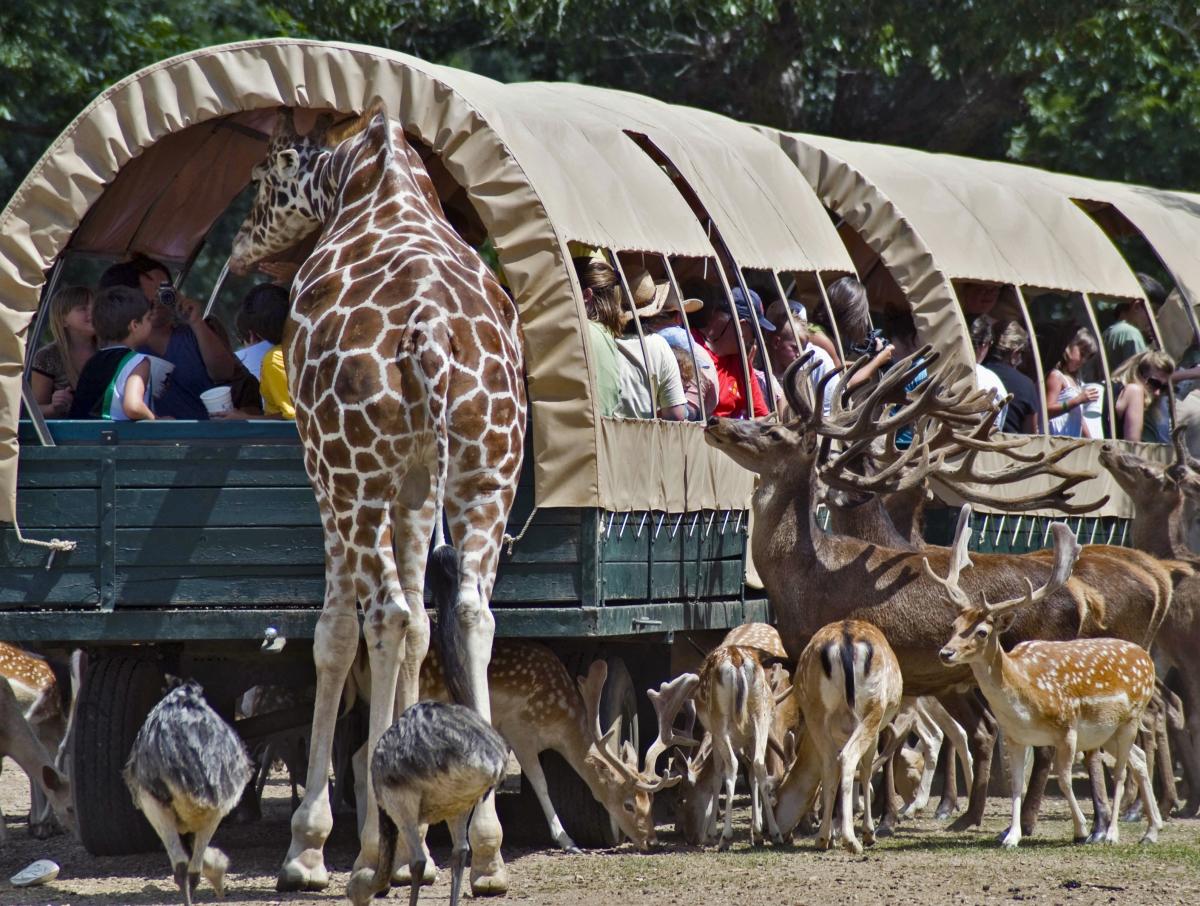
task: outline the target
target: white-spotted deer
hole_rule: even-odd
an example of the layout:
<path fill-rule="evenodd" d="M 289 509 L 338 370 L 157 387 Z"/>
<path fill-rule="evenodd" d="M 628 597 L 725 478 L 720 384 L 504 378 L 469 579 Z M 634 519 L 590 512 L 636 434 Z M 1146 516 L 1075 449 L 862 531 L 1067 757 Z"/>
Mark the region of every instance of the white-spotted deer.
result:
<path fill-rule="evenodd" d="M 793 680 L 793 695 L 799 699 L 806 726 L 797 755 L 778 792 L 777 818 L 782 832 L 790 832 L 815 801 L 819 784 L 823 800 L 817 847 L 826 850 L 831 844 L 833 806 L 840 793 L 841 835 L 844 847 L 859 854 L 863 848 L 853 832 L 853 784 L 857 777 L 864 793 L 863 842 L 871 846 L 875 837 L 870 780 L 881 730 L 897 716 L 903 689 L 900 665 L 883 632 L 865 621 L 847 620 L 829 624 L 816 632 L 801 654 Z"/>
<path fill-rule="evenodd" d="M 62 708 L 61 688 L 55 673 L 44 659 L 8 643 L 0 642 L 0 676 L 8 680 L 18 705 L 34 735 L 60 774 L 67 775 L 63 745 L 68 729 L 68 719 Z M 31 799 L 28 828 L 31 835 L 44 840 L 61 829 L 42 782 L 33 774 L 29 774 Z M 0 816 L 0 839 L 3 835 L 3 820 Z"/>
<path fill-rule="evenodd" d="M 77 829 L 70 780 L 55 768 L 50 754 L 38 739 L 23 712 L 8 680 L 0 676 L 0 758 L 6 756 L 13 759 L 28 776 L 31 789 L 39 788 L 48 801 L 59 824 L 69 833 L 74 834 Z M 0 813 L 0 841 L 4 839 L 3 817 Z"/>
<path fill-rule="evenodd" d="M 669 743 L 674 714 L 687 698 L 693 695 L 697 716 L 709 734 L 699 755 L 686 763 L 686 779 L 680 787 L 678 811 L 682 833 L 689 843 L 705 844 L 715 829 L 719 791 L 724 788 L 725 804 L 719 849 L 727 849 L 732 842 L 732 805 L 740 756 L 747 762 L 751 791 L 751 845 L 761 824 L 760 808 L 771 837 L 777 843 L 782 842 L 773 809 L 765 761 L 776 698 L 755 650 L 734 645 L 721 645 L 708 655 L 698 675 L 685 674 L 663 687 L 654 703 L 669 702 L 671 707 L 660 707 L 660 738 L 647 756 L 647 771 L 653 768 L 652 758 Z"/>
<path fill-rule="evenodd" d="M 870 621 L 884 632 L 902 668 L 906 694 L 942 696 L 974 681 L 968 667 L 946 668 L 936 656 L 958 614 L 921 566 L 924 554 L 944 573 L 951 553 L 945 547 L 914 551 L 821 531 L 814 520 L 819 482 L 835 470 L 839 456 L 855 462 L 865 450 L 882 441 L 887 449 L 896 450 L 895 439 L 901 427 L 913 425 L 914 443 L 872 479 L 889 490 L 906 490 L 905 469 L 925 458 L 945 462 L 950 453 L 930 450 L 936 432 L 954 431 L 968 450 L 991 407 L 991 397 L 969 389 L 953 390 L 962 375 L 934 369 L 939 355 L 926 348 L 892 366 L 880 381 L 849 401 L 837 393 L 829 415 L 813 404 L 805 357 L 793 365 L 782 381 L 794 419 L 782 424 L 751 420 L 710 419 L 705 440 L 760 477 L 754 496 L 753 557 L 773 605 L 785 646 L 796 651 L 823 625 L 849 618 Z M 1047 597 L 1040 608 L 1016 612 L 1006 642 L 1037 638 L 1070 639 L 1077 637 L 1095 591 L 1074 580 Z M 1071 501 L 1072 488 L 1089 476 L 1064 470 L 1059 464 L 1069 447 L 1044 456 L 1006 450 L 1016 464 L 1000 471 L 1011 482 L 1042 474 L 1055 480 L 1048 489 L 1006 501 L 1011 505 L 1079 512 L 1087 510 Z M 994 554 L 978 556 L 978 566 L 963 579 L 970 594 L 1000 600 L 1021 592 L 1026 577 L 1045 585 L 1053 565 L 1039 558 Z M 981 822 L 996 730 L 983 711 L 956 715 L 971 733 L 976 775 L 967 812 L 951 828 L 963 829 Z M 928 377 L 909 397 L 903 388 L 925 369 Z M 1146 613 L 1135 637 L 1141 640 L 1158 614 Z M 836 455 L 830 454 L 830 440 L 844 445 Z M 972 468 L 974 478 L 987 474 Z M 1030 824 L 1037 809 L 1028 809 Z"/>
<path fill-rule="evenodd" d="M 1007 848 L 1017 847 L 1022 835 L 1020 819 L 1025 764 L 1029 746 L 1054 746 L 1059 784 L 1071 808 L 1076 841 L 1086 840 L 1085 819 L 1073 792 L 1071 778 L 1076 752 L 1106 748 L 1116 758 L 1114 804 L 1121 801 L 1126 765 L 1131 764 L 1149 812 L 1149 826 L 1142 842 L 1153 842 L 1162 826 L 1145 761 L 1134 745 L 1141 719 L 1155 688 L 1155 666 L 1143 647 L 1117 639 L 1084 639 L 1060 642 L 1027 641 L 1005 653 L 999 637 L 1020 609 L 1031 609 L 1067 583 L 1080 548 L 1069 528 L 1060 523 L 1053 526 L 1055 563 L 1051 577 L 1036 590 L 1027 579 L 1025 595 L 989 604 L 985 593 L 977 600 L 961 588 L 962 571 L 972 564 L 968 552 L 970 505 L 961 512 L 952 557 L 945 579 L 937 574 L 925 560 L 926 575 L 943 586 L 946 598 L 960 610 L 950 637 L 938 654 L 947 665 L 969 664 L 1005 734 L 1012 778 L 1012 820 L 1002 843 Z M 1117 842 L 1119 821 L 1110 821 L 1105 840 Z"/>

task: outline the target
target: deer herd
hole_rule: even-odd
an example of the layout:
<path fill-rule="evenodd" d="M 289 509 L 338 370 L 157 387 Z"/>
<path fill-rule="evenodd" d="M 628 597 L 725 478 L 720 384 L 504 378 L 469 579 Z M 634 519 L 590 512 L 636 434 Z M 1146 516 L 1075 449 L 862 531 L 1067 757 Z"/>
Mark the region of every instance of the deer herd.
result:
<path fill-rule="evenodd" d="M 927 347 L 895 365 L 876 383 L 837 394 L 826 413 L 804 357 L 783 378 L 789 414 L 779 421 L 710 419 L 706 442 L 758 476 L 750 547 L 778 624 L 738 626 L 698 666 L 647 692 L 658 722 L 657 736 L 642 757 L 599 716 L 608 667 L 601 659 L 576 679 L 550 649 L 534 642 L 496 641 L 488 671 L 491 723 L 508 746 L 535 794 L 558 847 L 576 849 L 552 801 L 539 756 L 552 749 L 575 771 L 623 835 L 644 851 L 656 844 L 654 798 L 665 790 L 674 800 L 677 829 L 688 844 L 729 846 L 733 838 L 732 807 L 739 768 L 745 771 L 751 803 L 750 839 L 783 843 L 803 825 L 816 830 L 819 849 L 839 842 L 854 853 L 928 805 L 943 743 L 948 740 L 938 817 L 956 812 L 959 771 L 968 789 L 968 805 L 952 829 L 981 824 L 996 741 L 1002 737 L 1012 799 L 1011 822 L 1000 839 L 1009 848 L 1033 831 L 1051 767 L 1069 806 L 1076 840 L 1117 842 L 1120 810 L 1145 815 L 1147 843 L 1156 839 L 1165 812 L 1193 816 L 1200 810 L 1200 674 L 1191 663 L 1200 641 L 1200 574 L 1186 542 L 1184 504 L 1200 497 L 1200 467 L 1176 435 L 1174 461 L 1162 466 L 1106 444 L 1099 461 L 1136 503 L 1129 548 L 1080 543 L 1063 522 L 1052 525 L 1053 548 L 1026 554 L 969 553 L 973 503 L 1001 512 L 1051 509 L 1068 515 L 1088 512 L 1097 502 L 1075 503 L 1074 489 L 1089 476 L 1063 466 L 1076 441 L 1039 455 L 1025 452 L 1026 439 L 993 434 L 997 406 Z M 72 829 L 63 704 L 55 676 L 42 661 L 8 645 L 0 648 L 0 747 L 29 774 L 36 799 L 30 826 L 38 834 L 54 819 Z M 949 548 L 924 542 L 924 508 L 933 491 L 965 501 Z M 424 661 L 419 681 L 422 700 L 450 701 L 436 645 Z M 1080 753 L 1086 762 L 1095 815 L 1089 831 L 1071 783 Z M 352 669 L 349 696 L 369 694 L 369 671 Z M 872 803 L 874 771 L 883 769 L 879 826 Z M 992 470 L 980 465 L 983 454 L 998 454 L 1009 464 Z M 1176 796 L 1175 757 L 1182 767 L 1187 799 Z M 831 530 L 818 528 L 818 503 L 830 508 Z M 929 376 L 914 389 L 904 390 L 922 370 Z M 861 841 L 852 823 L 861 808 Z"/>

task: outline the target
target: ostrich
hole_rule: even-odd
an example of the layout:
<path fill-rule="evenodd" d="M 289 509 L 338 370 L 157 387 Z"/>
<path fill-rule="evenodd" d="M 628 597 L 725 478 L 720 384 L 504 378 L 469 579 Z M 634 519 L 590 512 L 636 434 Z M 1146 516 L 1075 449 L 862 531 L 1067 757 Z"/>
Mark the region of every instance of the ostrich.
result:
<path fill-rule="evenodd" d="M 375 894 L 387 891 L 392 877 L 399 834 L 403 833 L 411 871 L 410 906 L 416 906 L 425 865 L 421 826 L 447 821 L 452 839 L 450 906 L 457 906 L 468 852 L 467 831 L 472 811 L 502 780 L 509 748 L 500 735 L 473 708 L 424 700 L 409 707 L 381 737 L 372 756 L 370 774 L 379 807 L 380 845 L 376 868 L 362 867 L 352 874 L 347 893 L 354 906 L 366 906 Z M 438 608 L 438 628 L 448 691 L 457 702 L 470 701 L 456 623 L 457 556 L 452 546 L 437 546 L 430 562 L 431 593 Z"/>
<path fill-rule="evenodd" d="M 185 906 L 191 906 L 191 895 L 203 873 L 221 897 L 229 861 L 223 852 L 207 846 L 222 818 L 234 807 L 253 772 L 245 747 L 232 728 L 208 706 L 197 683 L 189 680 L 170 691 L 152 710 L 138 733 L 123 774 L 135 802 L 162 840 L 174 869 L 174 879 L 182 892 Z"/>

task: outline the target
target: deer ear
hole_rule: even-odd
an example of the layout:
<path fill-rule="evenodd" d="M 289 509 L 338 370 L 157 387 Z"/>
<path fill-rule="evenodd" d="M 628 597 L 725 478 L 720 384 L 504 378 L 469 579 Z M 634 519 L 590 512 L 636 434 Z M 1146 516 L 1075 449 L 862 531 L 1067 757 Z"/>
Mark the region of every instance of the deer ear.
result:
<path fill-rule="evenodd" d="M 998 635 L 1008 631 L 1011 627 L 1016 616 L 1016 610 L 1011 610 L 996 617 L 993 622 L 993 634 Z"/>
<path fill-rule="evenodd" d="M 58 792 L 64 789 L 66 785 L 66 780 L 56 769 L 47 764 L 42 766 L 42 778 L 43 784 L 46 790 L 52 792 Z"/>

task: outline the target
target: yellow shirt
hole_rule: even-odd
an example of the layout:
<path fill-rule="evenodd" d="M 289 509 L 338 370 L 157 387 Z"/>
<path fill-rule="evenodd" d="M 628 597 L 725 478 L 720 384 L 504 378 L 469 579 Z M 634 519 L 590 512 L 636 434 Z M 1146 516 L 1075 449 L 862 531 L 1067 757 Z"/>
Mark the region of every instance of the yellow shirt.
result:
<path fill-rule="evenodd" d="M 263 401 L 264 414 L 269 416 L 278 415 L 290 420 L 295 419 L 295 409 L 288 389 L 284 355 L 280 344 L 271 347 L 263 358 L 260 379 L 260 389 Z"/>

